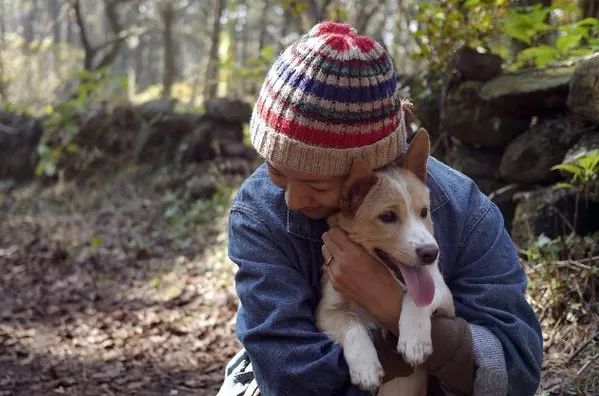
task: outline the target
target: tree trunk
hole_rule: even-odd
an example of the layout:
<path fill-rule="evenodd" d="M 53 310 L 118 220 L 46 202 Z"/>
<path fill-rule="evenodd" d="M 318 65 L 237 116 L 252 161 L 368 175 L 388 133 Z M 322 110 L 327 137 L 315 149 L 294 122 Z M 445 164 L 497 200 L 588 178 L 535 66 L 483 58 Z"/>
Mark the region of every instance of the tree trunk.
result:
<path fill-rule="evenodd" d="M 591 17 L 598 18 L 599 18 L 599 0 L 583 0 L 581 4 L 581 6 L 583 13 L 583 18 Z"/>
<path fill-rule="evenodd" d="M 24 38 L 23 47 L 25 52 L 29 52 L 30 48 L 30 44 L 34 41 L 35 37 L 35 27 L 39 25 L 35 22 L 38 18 L 39 8 L 38 0 L 32 0 L 29 2 L 31 6 L 30 10 L 22 16 L 23 32 L 23 40 Z"/>
<path fill-rule="evenodd" d="M 356 21 L 354 26 L 359 34 L 366 34 L 366 30 L 371 19 L 379 9 L 382 4 L 381 2 L 378 2 L 368 8 L 366 5 L 366 2 L 363 2 L 359 11 L 356 16 Z"/>
<path fill-rule="evenodd" d="M 7 93 L 7 84 L 5 80 L 5 72 L 4 68 L 3 55 L 5 40 L 6 29 L 5 20 L 6 11 L 5 0 L 0 0 L 0 102 L 4 102 L 8 100 Z"/>
<path fill-rule="evenodd" d="M 289 33 L 289 30 L 293 22 L 293 15 L 291 11 L 287 8 L 284 9 L 283 23 L 281 27 L 280 36 L 278 46 L 278 52 L 282 51 L 285 47 L 285 44 L 283 40 L 284 40 Z"/>
<path fill-rule="evenodd" d="M 218 52 L 220 40 L 219 39 L 221 27 L 220 22 L 221 16 L 226 4 L 226 0 L 213 0 L 213 11 L 212 28 L 210 38 L 210 43 L 209 58 L 207 63 L 206 82 L 204 95 L 205 99 L 212 98 L 216 96 L 218 84 L 218 67 L 219 61 Z"/>
<path fill-rule="evenodd" d="M 258 53 L 260 53 L 265 46 L 266 38 L 266 29 L 269 21 L 268 16 L 270 1 L 268 0 L 264 0 L 261 15 L 260 30 L 258 44 Z"/>
<path fill-rule="evenodd" d="M 163 28 L 163 43 L 164 47 L 163 56 L 163 86 L 162 97 L 170 97 L 172 84 L 176 78 L 176 52 L 175 43 L 173 37 L 173 24 L 175 17 L 172 1 L 165 1 L 162 6 L 160 12 Z"/>
<path fill-rule="evenodd" d="M 122 27 L 119 18 L 119 13 L 117 8 L 120 2 L 119 0 L 104 0 L 105 15 L 111 30 L 113 37 L 106 42 L 97 46 L 92 44 L 83 13 L 80 0 L 74 0 L 72 5 L 79 31 L 80 40 L 84 50 L 84 69 L 90 71 L 98 70 L 108 66 L 113 63 L 120 49 L 123 42 L 126 37 L 122 34 Z"/>
<path fill-rule="evenodd" d="M 60 57 L 61 49 L 60 44 L 62 40 L 61 30 L 60 15 L 60 7 L 59 0 L 48 0 L 47 4 L 48 8 L 48 14 L 50 17 L 50 22 L 52 25 L 52 35 L 53 39 L 52 52 L 53 66 L 54 72 L 57 77 L 60 77 L 61 73 L 61 61 Z"/>
<path fill-rule="evenodd" d="M 197 98 L 202 90 L 202 71 L 206 71 L 207 64 L 208 60 L 204 53 L 204 49 L 206 45 L 206 39 L 199 39 L 197 42 L 197 53 L 201 54 L 197 61 L 197 66 L 193 70 L 194 75 L 193 79 L 191 97 L 191 105 L 195 107 Z M 199 15 L 197 29 L 199 32 L 198 37 L 206 37 L 209 33 L 207 28 L 211 10 L 206 5 L 207 3 L 202 0 L 198 0 L 199 4 Z M 204 90 L 206 86 L 204 83 Z"/>

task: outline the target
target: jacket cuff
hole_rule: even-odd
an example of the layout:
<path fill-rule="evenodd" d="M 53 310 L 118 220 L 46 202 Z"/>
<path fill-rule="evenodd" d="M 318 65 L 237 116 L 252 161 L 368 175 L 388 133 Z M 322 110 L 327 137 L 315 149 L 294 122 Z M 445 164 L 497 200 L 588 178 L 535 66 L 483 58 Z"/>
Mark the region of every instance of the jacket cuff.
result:
<path fill-rule="evenodd" d="M 469 394 L 473 393 L 474 373 L 473 342 L 470 328 L 468 324 L 464 319 L 457 317 L 433 317 L 431 321 L 431 335 L 433 347 L 433 353 L 424 364 L 430 374 L 436 377 L 446 389 L 456 394 Z"/>
<path fill-rule="evenodd" d="M 491 331 L 484 327 L 470 323 L 470 330 L 472 335 L 474 362 L 476 369 L 474 384 L 474 395 L 506 395 L 508 387 L 508 380 L 506 364 L 502 346 L 500 341 Z"/>

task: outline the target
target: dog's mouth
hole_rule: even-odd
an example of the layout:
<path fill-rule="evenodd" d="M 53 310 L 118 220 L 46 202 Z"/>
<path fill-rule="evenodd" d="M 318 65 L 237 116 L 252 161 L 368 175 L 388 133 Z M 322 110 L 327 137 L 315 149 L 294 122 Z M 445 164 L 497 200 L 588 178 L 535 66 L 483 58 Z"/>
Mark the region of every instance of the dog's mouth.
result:
<path fill-rule="evenodd" d="M 400 282 L 404 285 L 407 290 L 408 295 L 413 299 L 416 305 L 420 307 L 429 305 L 433 301 L 435 290 L 435 285 L 431 275 L 425 267 L 416 267 L 403 264 L 397 260 L 390 254 L 383 250 L 375 247 L 374 251 L 377 256 Z"/>
<path fill-rule="evenodd" d="M 402 274 L 400 270 L 398 261 L 394 259 L 391 255 L 379 248 L 374 248 L 374 252 L 378 257 L 386 266 L 392 273 L 401 284 L 405 287 L 405 281 Z"/>

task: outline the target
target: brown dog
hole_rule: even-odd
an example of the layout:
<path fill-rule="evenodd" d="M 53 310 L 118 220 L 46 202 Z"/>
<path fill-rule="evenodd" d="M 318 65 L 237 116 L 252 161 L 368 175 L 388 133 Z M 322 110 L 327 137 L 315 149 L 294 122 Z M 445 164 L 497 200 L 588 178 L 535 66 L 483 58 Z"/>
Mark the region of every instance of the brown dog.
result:
<path fill-rule="evenodd" d="M 430 316 L 437 310 L 446 315 L 454 316 L 453 299 L 437 266 L 439 249 L 434 237 L 428 189 L 425 184 L 427 173 L 426 165 L 430 146 L 428 133 L 422 128 L 415 136 L 405 154 L 397 162 L 374 172 L 364 161 L 356 161 L 343 188 L 341 211 L 328 218 L 329 225 L 342 228 L 353 241 L 361 245 L 373 256 L 383 263 L 407 291 L 402 304 L 397 351 L 403 355 L 405 361 L 415 366 L 414 374 L 408 377 L 396 379 L 380 386 L 384 373 L 375 348 L 369 336 L 369 329 L 381 327 L 362 307 L 346 299 L 334 289 L 325 271 L 322 278 L 322 298 L 316 311 L 316 322 L 318 327 L 343 347 L 352 382 L 363 389 L 374 391 L 380 387 L 379 395 L 416 395 L 426 392 L 426 372 L 417 366 L 425 361 L 432 352 Z"/>

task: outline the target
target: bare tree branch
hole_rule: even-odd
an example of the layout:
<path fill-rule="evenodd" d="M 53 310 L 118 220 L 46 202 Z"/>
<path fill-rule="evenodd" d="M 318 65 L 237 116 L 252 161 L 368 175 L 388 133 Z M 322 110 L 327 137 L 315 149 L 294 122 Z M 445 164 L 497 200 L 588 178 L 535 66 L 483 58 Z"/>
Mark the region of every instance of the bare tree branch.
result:
<path fill-rule="evenodd" d="M 84 49 L 85 56 L 84 61 L 84 66 L 85 70 L 98 70 L 111 64 L 117 56 L 123 41 L 132 36 L 147 33 L 145 29 L 134 28 L 124 31 L 119 18 L 118 6 L 129 3 L 132 0 L 104 0 L 105 12 L 107 19 L 114 37 L 96 46 L 91 43 L 81 8 L 80 0 L 72 0 L 72 6 L 75 12 L 76 19 L 80 32 L 80 40 Z M 96 58 L 101 55 L 99 59 Z"/>
<path fill-rule="evenodd" d="M 82 45 L 83 45 L 85 57 L 84 60 L 84 67 L 87 71 L 92 69 L 94 54 L 95 56 L 95 50 L 92 46 L 88 37 L 87 29 L 84 20 L 81 10 L 80 0 L 73 0 L 72 5 L 75 12 L 76 21 L 79 29 L 80 40 Z"/>

